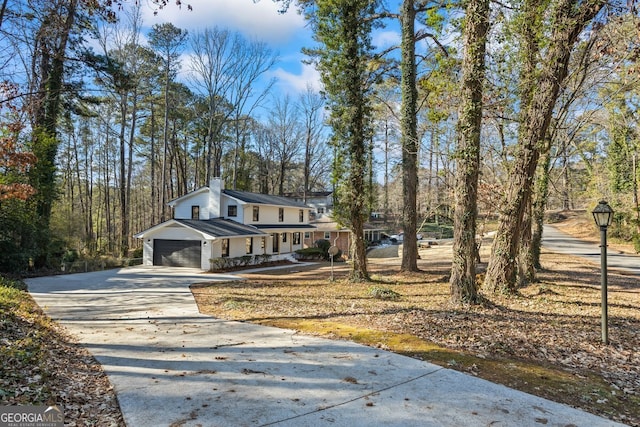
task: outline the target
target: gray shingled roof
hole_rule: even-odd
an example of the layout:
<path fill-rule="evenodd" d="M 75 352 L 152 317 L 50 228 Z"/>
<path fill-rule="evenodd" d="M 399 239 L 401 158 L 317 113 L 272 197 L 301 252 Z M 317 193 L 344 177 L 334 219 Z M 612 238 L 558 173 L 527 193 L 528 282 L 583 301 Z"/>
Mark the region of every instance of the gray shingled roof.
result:
<path fill-rule="evenodd" d="M 268 229 L 306 229 L 313 230 L 317 228 L 316 226 L 307 224 L 258 224 L 255 226 L 263 230 Z"/>
<path fill-rule="evenodd" d="M 221 218 L 216 218 L 214 219 L 204 220 L 182 219 L 175 219 L 175 221 L 179 223 L 212 236 L 219 237 L 246 236 L 256 235 L 257 236 L 264 235 L 264 233 L 252 226 L 242 224 L 235 221 Z"/>
<path fill-rule="evenodd" d="M 307 205 L 285 197 L 262 194 L 243 191 L 231 190 L 224 189 L 222 194 L 224 194 L 247 203 L 294 207 L 305 208 L 310 209 Z"/>

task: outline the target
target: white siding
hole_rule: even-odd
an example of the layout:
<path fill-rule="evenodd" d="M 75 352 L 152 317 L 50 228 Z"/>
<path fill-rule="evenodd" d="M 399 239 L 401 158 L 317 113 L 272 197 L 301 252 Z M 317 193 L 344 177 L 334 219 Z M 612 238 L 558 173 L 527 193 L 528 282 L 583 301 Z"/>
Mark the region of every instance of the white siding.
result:
<path fill-rule="evenodd" d="M 207 219 L 218 218 L 223 216 L 227 213 L 222 211 L 222 201 L 221 192 L 223 187 L 222 182 L 220 178 L 211 178 L 209 185 L 209 192 L 207 195 L 208 199 L 207 208 L 207 216 L 203 217 L 203 219 Z"/>
<path fill-rule="evenodd" d="M 257 225 L 262 224 L 304 224 L 308 223 L 308 210 L 303 208 L 303 222 L 299 222 L 299 214 L 300 208 L 282 207 L 284 209 L 284 215 L 283 222 L 279 221 L 279 210 L 281 207 L 265 205 L 248 205 L 244 216 L 245 224 Z M 259 221 L 254 223 L 253 219 L 253 206 L 259 206 Z"/>
<path fill-rule="evenodd" d="M 244 212 L 246 206 L 239 201 L 235 199 L 230 198 L 224 195 L 222 195 L 220 216 L 229 219 L 242 223 L 247 224 Z M 237 208 L 237 216 L 228 216 L 228 207 L 231 205 L 235 205 Z M 251 221 L 251 215 L 249 215 L 248 220 Z"/>
<path fill-rule="evenodd" d="M 191 219 L 191 206 L 199 206 L 199 213 L 200 219 L 209 219 L 210 211 L 209 192 L 205 191 L 194 195 L 178 202 L 175 207 L 174 218 L 179 219 Z"/>

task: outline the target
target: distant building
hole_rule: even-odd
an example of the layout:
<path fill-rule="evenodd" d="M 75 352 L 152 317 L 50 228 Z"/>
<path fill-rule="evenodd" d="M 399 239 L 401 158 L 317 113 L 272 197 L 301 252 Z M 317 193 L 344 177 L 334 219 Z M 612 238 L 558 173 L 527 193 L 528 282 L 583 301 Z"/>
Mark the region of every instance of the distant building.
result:
<path fill-rule="evenodd" d="M 323 239 L 328 241 L 333 245 L 338 247 L 342 252 L 344 257 L 348 257 L 350 252 L 351 236 L 351 230 L 347 228 L 339 226 L 337 222 L 333 220 L 332 216 L 334 204 L 333 201 L 333 192 L 327 191 L 321 192 L 311 192 L 307 194 L 307 206 L 311 208 L 310 215 L 310 225 L 314 226 L 316 230 L 310 230 L 304 234 L 304 246 L 309 247 L 314 246 L 316 241 Z M 386 228 L 380 226 L 369 222 L 364 225 L 364 238 L 370 244 L 380 242 L 386 235 Z M 285 195 L 297 202 L 302 202 L 304 196 L 298 192 Z M 379 221 L 383 219 L 380 212 L 374 219 Z"/>

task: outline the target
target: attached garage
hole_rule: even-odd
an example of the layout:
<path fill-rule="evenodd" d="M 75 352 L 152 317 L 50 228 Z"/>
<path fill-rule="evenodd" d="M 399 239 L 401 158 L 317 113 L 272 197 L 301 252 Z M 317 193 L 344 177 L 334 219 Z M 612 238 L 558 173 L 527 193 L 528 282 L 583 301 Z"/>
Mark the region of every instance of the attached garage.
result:
<path fill-rule="evenodd" d="M 201 240 L 181 240 L 153 239 L 153 265 L 160 266 L 188 267 L 201 268 Z"/>
<path fill-rule="evenodd" d="M 231 246 L 230 257 L 237 257 L 246 255 L 247 239 L 264 237 L 268 235 L 252 226 L 221 218 L 206 220 L 171 219 L 135 235 L 135 237 L 143 239 L 143 265 L 150 266 L 187 267 L 207 270 L 211 269 L 211 259 L 221 257 L 222 243 L 224 241 Z"/>

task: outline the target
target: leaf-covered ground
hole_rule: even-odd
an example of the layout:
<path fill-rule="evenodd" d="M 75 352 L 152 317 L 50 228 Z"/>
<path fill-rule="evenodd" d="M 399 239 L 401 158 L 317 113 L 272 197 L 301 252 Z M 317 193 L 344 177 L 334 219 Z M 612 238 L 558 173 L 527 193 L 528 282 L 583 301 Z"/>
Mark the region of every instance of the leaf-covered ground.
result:
<path fill-rule="evenodd" d="M 266 274 L 246 274 L 246 282 L 195 285 L 193 291 L 201 310 L 217 316 L 298 329 L 305 332 L 360 342 L 430 361 L 561 402 L 634 426 L 640 425 L 640 278 L 609 271 L 610 346 L 600 344 L 600 310 L 599 267 L 562 255 L 544 253 L 540 281 L 523 288 L 516 297 L 489 296 L 490 303 L 482 306 L 455 307 L 449 303 L 448 275 L 450 270 L 450 250 L 446 247 L 435 247 L 421 252 L 421 274 L 400 275 L 398 260 L 372 259 L 370 265 L 374 282 L 367 284 L 352 284 L 341 279 L 347 271 L 345 265 L 335 264 L 335 281 L 329 282 L 331 271 L 329 264 L 317 264 L 310 268 L 296 266 Z M 124 422 L 115 396 L 106 376 L 95 359 L 45 316 L 26 292 L 4 286 L 0 279 L 0 405 L 61 403 L 65 406 L 66 424 L 70 426 L 122 426 Z M 575 219 L 562 223 L 572 233 L 583 231 L 592 224 Z M 483 258 L 485 262 L 489 246 L 487 242 Z"/>
<path fill-rule="evenodd" d="M 0 405 L 62 405 L 65 415 L 65 426 L 94 426 L 107 427 L 124 425 L 120 409 L 111 385 L 101 367 L 88 351 L 74 344 L 73 339 L 45 315 L 26 292 L 7 285 L 16 284 L 2 278 L 0 287 Z"/>
<path fill-rule="evenodd" d="M 609 271 L 609 345 L 601 344 L 599 267 L 571 257 L 543 252 L 544 271 L 539 272 L 539 281 L 522 288 L 517 296 L 490 295 L 485 305 L 458 307 L 449 302 L 450 247 L 422 250 L 419 265 L 423 272 L 409 275 L 399 273 L 399 259 L 370 261 L 373 283 L 356 284 L 343 280 L 348 266 L 334 266 L 335 281 L 330 281 L 330 265 L 318 263 L 312 267 L 294 267 L 260 274 L 244 274 L 248 281 L 196 285 L 192 287 L 201 311 L 215 316 L 297 329 L 304 332 L 360 342 L 431 361 L 557 401 L 631 425 L 640 426 L 640 278 Z"/>

